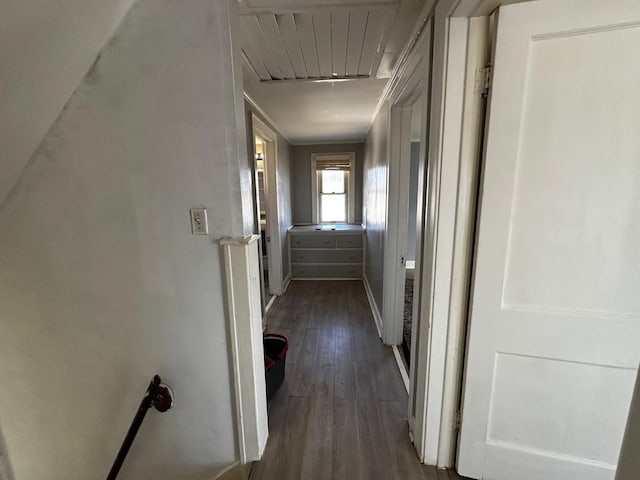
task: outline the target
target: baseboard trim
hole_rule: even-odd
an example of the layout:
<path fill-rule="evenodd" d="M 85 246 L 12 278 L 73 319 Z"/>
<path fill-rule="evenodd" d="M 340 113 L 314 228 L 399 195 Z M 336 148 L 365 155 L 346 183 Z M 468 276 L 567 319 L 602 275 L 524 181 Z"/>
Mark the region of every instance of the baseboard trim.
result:
<path fill-rule="evenodd" d="M 391 347 L 397 364 L 404 384 L 407 394 L 409 394 L 410 387 L 409 378 L 406 366 L 401 356 L 402 355 L 396 345 L 392 345 Z"/>
<path fill-rule="evenodd" d="M 380 338 L 382 338 L 382 318 L 377 306 L 367 278 L 365 274 L 362 278 L 363 282 L 370 307 Z"/>
<path fill-rule="evenodd" d="M 239 462 L 235 462 L 226 468 L 215 477 L 215 480 L 247 480 L 250 478 L 253 462 L 246 464 L 242 464 Z"/>
<path fill-rule="evenodd" d="M 286 293 L 286 291 L 292 279 L 290 274 L 288 274 L 283 283 L 282 294 Z"/>
<path fill-rule="evenodd" d="M 267 313 L 275 302 L 278 296 L 276 295 L 272 295 L 269 301 L 265 306 L 265 314 Z"/>
<path fill-rule="evenodd" d="M 362 280 L 362 277 L 296 277 L 291 280 L 300 281 L 347 281 Z"/>

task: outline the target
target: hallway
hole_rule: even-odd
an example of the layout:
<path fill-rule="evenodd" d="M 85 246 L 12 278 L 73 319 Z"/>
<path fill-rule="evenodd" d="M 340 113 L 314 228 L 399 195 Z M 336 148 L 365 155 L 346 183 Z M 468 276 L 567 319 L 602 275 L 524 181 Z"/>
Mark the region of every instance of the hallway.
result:
<path fill-rule="evenodd" d="M 431 480 L 460 479 L 457 475 L 421 465 L 408 437 L 406 414 L 408 398 L 390 348 L 384 346 L 378 337 L 363 285 L 358 281 L 293 281 L 284 296 L 278 298 L 267 317 L 267 331 L 286 335 L 289 342 L 285 381 L 269 405 L 269 420 L 270 436 L 263 459 L 253 466 L 251 480 L 378 479 L 418 479 Z"/>

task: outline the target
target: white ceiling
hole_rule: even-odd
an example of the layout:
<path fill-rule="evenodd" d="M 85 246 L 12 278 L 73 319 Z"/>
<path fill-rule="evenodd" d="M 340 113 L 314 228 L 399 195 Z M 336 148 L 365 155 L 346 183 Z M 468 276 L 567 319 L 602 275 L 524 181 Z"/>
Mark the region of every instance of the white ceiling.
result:
<path fill-rule="evenodd" d="M 246 91 L 256 102 L 275 124 L 291 143 L 314 143 L 332 141 L 362 141 L 367 131 L 379 98 L 386 83 L 387 79 L 365 79 L 348 81 L 337 83 L 291 82 L 275 82 L 246 85 Z"/>
<path fill-rule="evenodd" d="M 291 143 L 306 143 L 336 141 L 362 141 L 366 135 L 376 106 L 397 58 L 414 26 L 424 0 L 352 0 L 339 4 L 321 4 L 321 0 L 239 0 L 245 91 L 253 99 Z M 317 80 L 350 78 L 350 81 L 330 82 Z"/>
<path fill-rule="evenodd" d="M 242 48 L 248 65 L 262 81 L 289 79 L 326 78 L 338 78 L 363 76 L 368 77 L 377 71 L 397 6 L 385 4 L 381 6 L 329 8 L 318 8 L 294 13 L 290 10 L 283 13 L 246 14 L 240 17 L 242 28 Z"/>

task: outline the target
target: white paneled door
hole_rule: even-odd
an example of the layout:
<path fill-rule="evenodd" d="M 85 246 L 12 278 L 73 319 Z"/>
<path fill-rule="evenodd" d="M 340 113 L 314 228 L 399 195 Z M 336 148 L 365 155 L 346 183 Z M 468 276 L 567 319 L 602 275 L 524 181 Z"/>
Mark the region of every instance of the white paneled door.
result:
<path fill-rule="evenodd" d="M 640 356 L 640 3 L 636 0 L 545 0 L 502 7 L 499 16 L 479 220 L 458 466 L 460 474 L 478 479 L 503 480 L 613 480 Z"/>

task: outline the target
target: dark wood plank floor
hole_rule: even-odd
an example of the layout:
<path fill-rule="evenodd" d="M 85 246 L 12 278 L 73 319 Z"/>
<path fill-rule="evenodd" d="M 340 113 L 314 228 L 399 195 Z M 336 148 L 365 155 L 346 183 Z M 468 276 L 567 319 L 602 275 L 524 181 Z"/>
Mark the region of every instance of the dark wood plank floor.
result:
<path fill-rule="evenodd" d="M 267 331 L 284 334 L 289 340 L 285 381 L 269 405 L 269 420 L 270 436 L 263 459 L 253 465 L 251 480 L 388 480 L 459 480 L 455 473 L 421 465 L 409 439 L 406 415 L 408 400 L 391 348 L 383 346 L 378 336 L 362 283 L 358 281 L 293 281 L 284 296 L 276 300 L 267 317 Z"/>

